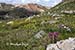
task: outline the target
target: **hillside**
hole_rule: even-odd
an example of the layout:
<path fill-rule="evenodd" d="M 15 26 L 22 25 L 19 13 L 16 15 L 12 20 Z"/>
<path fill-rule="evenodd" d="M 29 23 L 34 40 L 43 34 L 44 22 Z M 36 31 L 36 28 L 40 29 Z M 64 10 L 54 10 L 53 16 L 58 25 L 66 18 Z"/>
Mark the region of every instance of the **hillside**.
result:
<path fill-rule="evenodd" d="M 56 7 L 51 8 L 51 10 L 48 10 L 47 14 L 49 11 L 52 16 L 54 14 L 61 15 L 64 13 L 71 14 L 69 13 L 75 14 L 75 8 L 74 4 L 75 6 L 75 1 L 74 0 L 72 1 L 68 1 L 62 2 L 55 6 Z"/>
<path fill-rule="evenodd" d="M 62 2 L 73 1 L 75 0 L 62 0 Z"/>
<path fill-rule="evenodd" d="M 0 49 L 3 50 L 11 50 L 9 49 L 14 50 L 36 50 L 34 49 L 39 50 L 46 50 L 47 46 L 47 45 L 53 43 L 50 41 L 52 41 L 49 37 L 49 32 L 58 32 L 59 34 L 56 41 L 57 41 L 69 38 L 70 37 L 75 37 L 75 13 L 74 9 L 75 11 L 75 7 L 74 4 L 75 6 L 75 1 L 71 2 L 67 1 L 66 2 L 62 2 L 54 7 L 48 10 L 45 11 L 47 12 L 41 13 L 41 14 L 26 18 L 16 19 L 8 21 L 10 20 L 3 21 L 5 20 L 1 21 L 0 22 Z M 68 12 L 70 13 L 65 13 L 65 11 Z M 13 45 L 15 44 L 20 44 L 18 45 Z M 72 11 L 71 13 L 68 11 Z M 24 44 L 26 45 L 21 45 Z"/>

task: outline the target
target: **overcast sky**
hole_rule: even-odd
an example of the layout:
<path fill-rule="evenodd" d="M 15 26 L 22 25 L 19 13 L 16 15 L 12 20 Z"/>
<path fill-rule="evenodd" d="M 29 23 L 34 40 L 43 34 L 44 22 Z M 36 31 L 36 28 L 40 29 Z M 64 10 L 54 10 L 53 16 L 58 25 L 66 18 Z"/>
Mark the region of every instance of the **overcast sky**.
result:
<path fill-rule="evenodd" d="M 61 0 L 0 0 L 0 2 L 10 3 L 8 4 L 12 3 L 13 4 L 24 4 L 31 3 L 35 3 L 40 4 L 46 6 L 53 6 L 61 2 Z"/>

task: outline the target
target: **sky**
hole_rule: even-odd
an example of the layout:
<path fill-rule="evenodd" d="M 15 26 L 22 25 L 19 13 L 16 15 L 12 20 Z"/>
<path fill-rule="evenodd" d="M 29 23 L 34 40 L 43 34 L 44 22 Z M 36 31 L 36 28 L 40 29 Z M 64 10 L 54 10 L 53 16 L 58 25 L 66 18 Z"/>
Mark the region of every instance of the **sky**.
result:
<path fill-rule="evenodd" d="M 24 4 L 31 3 L 35 3 L 45 6 L 51 6 L 52 7 L 61 2 L 63 0 L 0 0 L 0 3 L 5 2 L 3 3 L 15 4 Z"/>

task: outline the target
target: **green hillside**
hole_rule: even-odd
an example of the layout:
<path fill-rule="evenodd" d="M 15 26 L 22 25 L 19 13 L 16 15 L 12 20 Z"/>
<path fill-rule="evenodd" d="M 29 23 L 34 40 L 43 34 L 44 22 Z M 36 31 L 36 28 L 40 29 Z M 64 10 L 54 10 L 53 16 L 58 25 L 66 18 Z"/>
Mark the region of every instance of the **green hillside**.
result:
<path fill-rule="evenodd" d="M 52 9 L 47 11 L 49 12 L 50 10 L 50 13 L 56 13 L 61 14 L 62 12 L 60 11 L 66 11 L 64 10 L 69 11 L 71 11 L 69 10 L 75 11 L 75 7 L 74 4 L 75 6 L 75 1 L 74 0 L 72 1 L 68 1 L 59 3 L 59 4 L 52 8 L 50 8 Z"/>
<path fill-rule="evenodd" d="M 24 18 L 13 20 L 6 20 L 6 21 L 4 20 L 0 21 L 0 49 L 3 50 L 45 50 L 47 45 L 51 43 L 52 40 L 50 39 L 48 33 L 51 32 L 59 32 L 59 35 L 57 39 L 58 41 L 64 39 L 68 38 L 69 37 L 75 37 L 75 12 L 71 13 L 67 13 L 69 14 L 62 12 L 60 12 L 65 10 L 68 11 L 73 10 L 73 11 L 75 10 L 75 6 L 73 5 L 75 5 L 75 1 L 71 2 L 63 2 L 56 6 L 50 9 L 45 12 L 40 14 L 40 15 L 33 16 L 30 18 L 31 17 L 25 18 Z M 66 26 L 71 30 L 68 30 L 64 28 L 60 28 L 59 24 L 60 25 L 64 25 Z M 17 46 L 13 45 L 9 45 L 12 43 L 16 44 L 16 43 L 20 44 L 23 43 L 26 45 L 21 45 Z M 42 34 L 40 38 L 36 38 L 38 37 L 34 35 L 38 35 L 36 34 L 39 33 L 40 31 L 43 35 Z M 59 14 L 59 16 L 55 15 L 56 16 L 52 16 L 55 14 Z M 50 12 L 50 14 L 47 13 Z"/>

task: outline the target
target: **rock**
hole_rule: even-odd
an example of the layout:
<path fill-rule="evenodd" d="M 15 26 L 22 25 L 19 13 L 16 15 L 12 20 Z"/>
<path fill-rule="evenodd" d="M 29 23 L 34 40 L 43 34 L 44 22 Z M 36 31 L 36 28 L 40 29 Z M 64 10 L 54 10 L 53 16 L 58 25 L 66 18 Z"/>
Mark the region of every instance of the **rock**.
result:
<path fill-rule="evenodd" d="M 38 17 L 40 17 L 40 15 L 35 15 Z"/>
<path fill-rule="evenodd" d="M 50 24 L 54 24 L 60 21 L 55 20 L 51 20 L 46 22 L 44 21 L 42 21 L 41 24 L 45 24 L 49 23 Z"/>
<path fill-rule="evenodd" d="M 6 23 L 8 24 L 13 24 L 14 22 L 13 21 L 9 21 L 9 22 Z"/>
<path fill-rule="evenodd" d="M 57 50 L 74 50 L 75 48 L 75 38 L 70 38 L 68 39 L 59 41 L 55 44 L 50 44 L 48 45 L 46 50 L 54 50 L 52 49 Z"/>
<path fill-rule="evenodd" d="M 28 17 L 25 21 L 31 20 L 31 19 L 35 17 L 36 16 L 30 16 L 32 17 Z"/>
<path fill-rule="evenodd" d="M 3 22 L 1 21 L 0 21 L 1 24 Z"/>
<path fill-rule="evenodd" d="M 48 12 L 47 15 L 50 15 L 50 12 Z"/>
<path fill-rule="evenodd" d="M 47 22 L 43 21 L 42 20 L 41 24 L 45 24 Z"/>
<path fill-rule="evenodd" d="M 63 17 L 55 17 L 55 20 L 61 19 Z"/>
<path fill-rule="evenodd" d="M 61 16 L 60 15 L 56 13 L 52 15 L 53 17 L 57 16 Z"/>
<path fill-rule="evenodd" d="M 71 28 L 63 24 L 60 24 L 59 27 L 61 30 L 63 28 L 70 32 L 71 32 Z"/>
<path fill-rule="evenodd" d="M 1 15 L 5 15 L 9 12 L 8 11 L 4 11 L 0 10 L 0 17 Z"/>
<path fill-rule="evenodd" d="M 40 31 L 33 37 L 37 38 L 41 38 L 45 33 L 45 32 L 41 30 L 42 31 Z"/>
<path fill-rule="evenodd" d="M 48 21 L 48 23 L 53 24 L 57 23 L 58 22 L 60 21 L 52 20 L 50 21 Z"/>
<path fill-rule="evenodd" d="M 56 44 L 52 44 L 48 45 L 48 46 L 46 50 L 59 50 L 59 48 L 57 48 Z"/>
<path fill-rule="evenodd" d="M 62 9 L 61 13 L 71 14 L 75 13 L 75 10 L 71 10 L 69 11 L 65 10 L 64 12 Z"/>

